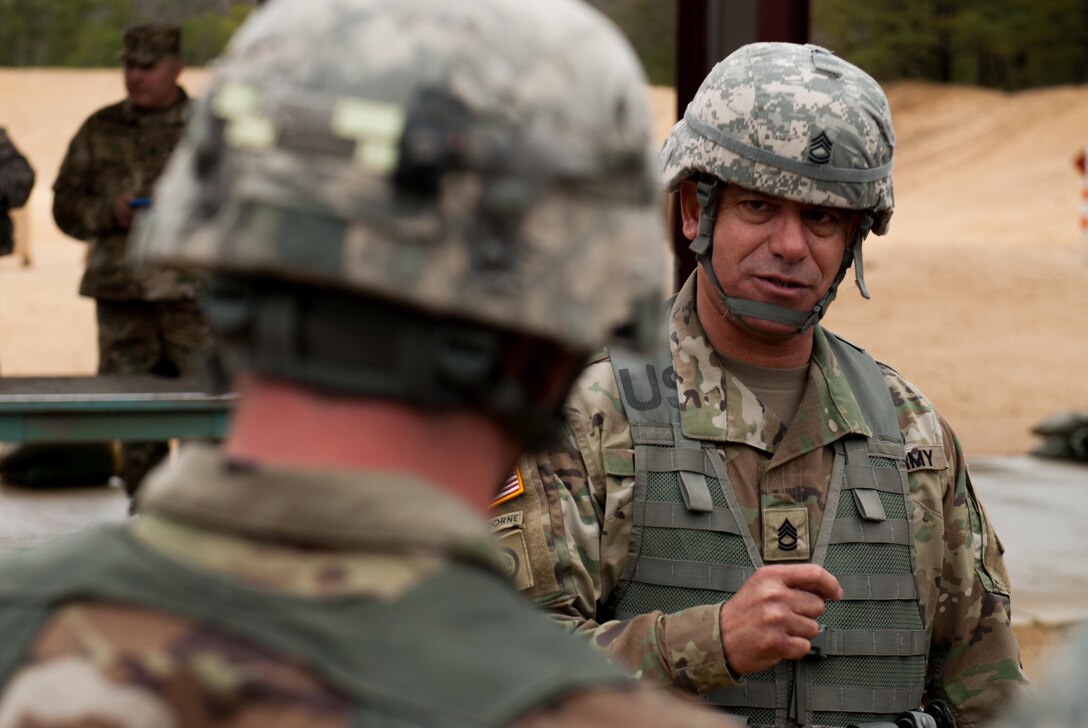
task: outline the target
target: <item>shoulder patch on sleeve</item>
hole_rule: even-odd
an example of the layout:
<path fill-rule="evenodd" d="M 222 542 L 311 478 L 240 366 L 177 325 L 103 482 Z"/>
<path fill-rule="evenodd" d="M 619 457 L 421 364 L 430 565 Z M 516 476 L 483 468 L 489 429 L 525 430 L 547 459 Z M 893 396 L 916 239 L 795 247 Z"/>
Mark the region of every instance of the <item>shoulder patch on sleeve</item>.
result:
<path fill-rule="evenodd" d="M 509 501 L 522 495 L 525 493 L 524 483 L 519 469 L 516 466 L 513 472 L 501 486 L 491 505 L 493 507 Z"/>
<path fill-rule="evenodd" d="M 533 575 L 528 556 L 528 552 L 524 535 L 521 530 L 514 530 L 497 537 L 507 575 L 517 590 L 522 591 L 529 589 L 534 585 Z"/>

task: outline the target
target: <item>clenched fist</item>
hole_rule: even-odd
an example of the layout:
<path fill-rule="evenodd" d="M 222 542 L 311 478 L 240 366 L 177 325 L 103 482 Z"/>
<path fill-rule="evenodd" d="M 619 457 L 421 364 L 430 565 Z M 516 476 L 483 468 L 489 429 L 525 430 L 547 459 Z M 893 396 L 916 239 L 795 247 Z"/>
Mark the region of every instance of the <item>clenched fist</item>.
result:
<path fill-rule="evenodd" d="M 756 571 L 733 597 L 722 605 L 719 615 L 723 647 L 729 667 L 740 675 L 761 671 L 784 659 L 800 659 L 809 653 L 811 639 L 818 634 L 817 618 L 824 612 L 826 600 L 837 601 L 842 598 L 842 590 L 834 576 L 822 568 L 812 564 L 766 566 Z"/>

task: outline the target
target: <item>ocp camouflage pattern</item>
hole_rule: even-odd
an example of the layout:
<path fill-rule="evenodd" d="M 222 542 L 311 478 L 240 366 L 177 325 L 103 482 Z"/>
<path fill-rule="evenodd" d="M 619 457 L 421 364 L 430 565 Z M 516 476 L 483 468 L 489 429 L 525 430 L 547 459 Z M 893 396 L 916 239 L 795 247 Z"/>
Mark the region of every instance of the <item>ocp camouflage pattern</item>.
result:
<path fill-rule="evenodd" d="M 67 235 L 91 243 L 85 272 L 80 285 L 80 295 L 109 300 L 173 300 L 194 298 L 200 289 L 202 277 L 192 272 L 151 267 L 136 268 L 126 259 L 129 233 L 119 228 L 113 216 L 112 205 L 118 195 L 151 198 L 154 184 L 161 174 L 182 133 L 188 114 L 189 99 L 182 90 L 181 100 L 165 110 L 150 112 L 136 110 L 127 100 L 99 109 L 84 122 L 70 143 L 54 184 L 53 216 L 59 228 Z"/>
<path fill-rule="evenodd" d="M 895 142 L 888 102 L 878 83 L 862 70 L 817 46 L 782 43 L 757 43 L 746 45 L 717 64 L 703 82 L 682 119 L 672 128 L 659 157 L 660 179 L 671 190 L 694 174 L 704 173 L 746 188 L 808 204 L 849 209 L 878 211 L 872 232 L 885 234 L 894 204 L 890 164 Z M 869 182 L 820 179 L 843 170 L 874 170 L 888 164 L 886 173 Z M 784 164 L 804 165 L 804 172 L 791 171 Z"/>
<path fill-rule="evenodd" d="M 461 503 L 422 481 L 386 473 L 347 473 L 231 467 L 210 447 L 187 447 L 175 467 L 158 472 L 140 493 L 141 517 L 125 525 L 130 538 L 190 568 L 266 592 L 309 599 L 396 599 L 457 561 L 491 569 L 502 561 L 480 518 Z M 354 701 L 316 677 L 316 671 L 240 637 L 175 614 L 127 604 L 75 600 L 55 610 L 0 698 L 0 726 L 107 726 L 111 728 L 203 727 L 224 725 L 342 727 L 352 726 Z M 569 728 L 608 725 L 665 725 L 697 728 L 734 725 L 698 706 L 633 681 L 625 685 L 595 686 L 554 698 L 510 725 L 522 728 Z M 510 649 L 511 634 L 494 634 L 495 649 Z M 426 659 L 426 655 L 401 656 L 391 652 L 387 659 Z M 297 546 L 301 534 L 307 534 L 305 547 Z"/>
<path fill-rule="evenodd" d="M 518 466 L 528 493 L 497 508 L 500 514 L 521 512 L 533 582 L 530 596 L 573 630 L 582 633 L 614 658 L 641 671 L 645 678 L 700 693 L 736 682 L 726 667 L 718 626 L 719 603 L 671 614 L 649 613 L 627 621 L 598 623 L 596 610 L 610 595 L 627 559 L 633 513 L 634 459 L 632 438 L 610 362 L 602 354 L 586 369 L 567 404 L 567 437 L 550 450 L 521 460 Z M 1032 690 L 1020 667 L 1018 646 L 1010 624 L 1009 584 L 1000 543 L 974 493 L 958 439 L 925 396 L 886 365 L 883 372 L 896 407 L 907 450 L 917 559 L 916 580 L 926 629 L 931 633 L 926 699 L 941 698 L 950 703 L 962 727 L 983 724 L 1012 699 Z M 829 485 L 834 443 L 849 433 L 869 434 L 858 404 L 827 345 L 821 328 L 817 329 L 807 385 L 794 420 L 787 428 L 743 383 L 725 371 L 705 337 L 694 310 L 694 281 L 691 277 L 673 304 L 669 331 L 683 433 L 691 439 L 718 441 L 741 508 L 756 543 L 761 543 L 760 508 L 799 504 L 808 509 L 813 542 L 820 526 Z"/>
<path fill-rule="evenodd" d="M 140 237 L 142 253 L 150 258 L 320 283 L 540 336 L 590 352 L 614 329 L 646 318 L 660 300 L 666 276 L 666 242 L 656 190 L 644 75 L 622 37 L 584 8 L 504 0 L 483 6 L 423 0 L 389 8 L 376 2 L 330 2 L 336 13 L 312 13 L 306 3 L 269 5 L 234 39 L 218 74 L 158 192 L 173 204 L 157 206 Z M 199 149 L 220 152 L 212 170 L 205 156 L 198 170 Z"/>
<path fill-rule="evenodd" d="M 1039 682 L 1040 694 L 1037 698 L 1022 701 L 987 728 L 1088 728 L 1088 690 L 1084 689 L 1088 681 L 1088 629 L 1081 625 L 1066 627 L 1071 630 L 1064 645 L 1048 663 Z"/>
<path fill-rule="evenodd" d="M 27 201 L 35 180 L 35 174 L 33 169 L 26 159 L 15 146 L 4 129 L 0 127 L 0 214 L 10 209 L 23 206 Z"/>

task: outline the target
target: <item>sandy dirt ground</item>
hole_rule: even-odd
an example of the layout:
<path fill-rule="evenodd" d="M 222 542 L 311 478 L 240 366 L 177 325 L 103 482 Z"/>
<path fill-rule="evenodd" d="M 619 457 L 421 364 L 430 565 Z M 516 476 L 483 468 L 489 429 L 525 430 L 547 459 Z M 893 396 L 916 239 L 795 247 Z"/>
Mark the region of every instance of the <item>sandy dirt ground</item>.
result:
<path fill-rule="evenodd" d="M 1088 87 L 1066 87 L 1011 94 L 976 89 L 909 83 L 888 86 L 898 140 L 895 170 L 897 208 L 889 236 L 866 242 L 866 279 L 874 300 L 864 301 L 852 285 L 845 285 L 827 319 L 828 326 L 893 365 L 929 395 L 950 422 L 970 455 L 1025 453 L 1035 442 L 1029 428 L 1047 415 L 1065 409 L 1088 409 L 1088 243 L 1078 237 L 1079 184 L 1070 159 L 1088 140 Z M 89 112 L 124 95 L 117 70 L 0 69 L 0 120 L 37 169 L 39 179 L 28 208 L 32 265 L 24 268 L 16 257 L 0 258 L 0 370 L 7 375 L 92 374 L 96 360 L 93 304 L 76 294 L 85 248 L 61 235 L 50 220 L 51 186 L 69 139 Z M 1020 627 L 1027 670 L 1035 676 L 1062 634 L 1061 628 Z M 676 117 L 670 89 L 650 89 L 660 140 Z M 182 80 L 191 92 L 199 92 L 208 78 L 202 70 L 188 70 Z"/>

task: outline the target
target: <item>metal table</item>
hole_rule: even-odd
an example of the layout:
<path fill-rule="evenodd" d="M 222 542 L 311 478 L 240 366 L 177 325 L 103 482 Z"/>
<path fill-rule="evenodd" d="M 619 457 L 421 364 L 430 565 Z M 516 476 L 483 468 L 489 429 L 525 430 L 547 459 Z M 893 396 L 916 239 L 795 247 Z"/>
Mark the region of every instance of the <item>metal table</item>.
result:
<path fill-rule="evenodd" d="M 175 438 L 221 439 L 225 436 L 230 413 L 237 398 L 236 393 L 212 393 L 206 379 L 171 379 L 146 375 L 105 375 L 88 377 L 0 377 L 0 442 L 100 442 L 105 440 L 160 441 Z"/>

